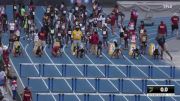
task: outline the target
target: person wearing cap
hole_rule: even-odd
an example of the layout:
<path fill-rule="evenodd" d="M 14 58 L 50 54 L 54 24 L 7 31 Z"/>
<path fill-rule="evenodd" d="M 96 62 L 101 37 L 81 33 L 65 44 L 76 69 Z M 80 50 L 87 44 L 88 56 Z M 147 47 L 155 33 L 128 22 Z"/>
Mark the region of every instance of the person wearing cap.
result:
<path fill-rule="evenodd" d="M 29 89 L 28 87 L 25 87 L 22 95 L 23 101 L 32 101 L 32 93 Z"/>
<path fill-rule="evenodd" d="M 179 15 L 178 17 L 177 13 L 174 13 L 172 17 L 171 18 L 171 24 L 172 22 L 171 26 L 172 30 L 172 34 L 175 32 L 177 39 L 179 36 L 178 37 L 179 32 L 178 34 L 179 25 L 178 27 L 179 21 Z"/>

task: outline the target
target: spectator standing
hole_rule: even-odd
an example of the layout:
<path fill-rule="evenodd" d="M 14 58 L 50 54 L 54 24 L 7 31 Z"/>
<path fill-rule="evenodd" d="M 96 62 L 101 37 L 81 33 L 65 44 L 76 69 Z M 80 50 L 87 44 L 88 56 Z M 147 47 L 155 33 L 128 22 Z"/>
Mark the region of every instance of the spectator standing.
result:
<path fill-rule="evenodd" d="M 17 78 L 13 78 L 11 86 L 12 91 L 13 95 L 13 100 L 16 100 L 17 92 Z"/>
<path fill-rule="evenodd" d="M 179 31 L 178 33 L 179 27 L 178 23 L 179 25 L 179 18 L 176 12 L 171 18 L 171 24 L 172 22 L 171 26 L 172 30 L 172 34 L 174 34 L 174 32 L 175 32 L 177 39 L 179 36 Z"/>

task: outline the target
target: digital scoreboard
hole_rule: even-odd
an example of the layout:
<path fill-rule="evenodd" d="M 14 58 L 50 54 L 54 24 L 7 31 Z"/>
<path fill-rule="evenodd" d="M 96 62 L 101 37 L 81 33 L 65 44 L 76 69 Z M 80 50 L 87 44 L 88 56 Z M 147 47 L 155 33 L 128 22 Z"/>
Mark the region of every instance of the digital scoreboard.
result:
<path fill-rule="evenodd" d="M 171 96 L 175 95 L 175 89 L 174 85 L 147 85 L 147 95 L 150 96 Z"/>

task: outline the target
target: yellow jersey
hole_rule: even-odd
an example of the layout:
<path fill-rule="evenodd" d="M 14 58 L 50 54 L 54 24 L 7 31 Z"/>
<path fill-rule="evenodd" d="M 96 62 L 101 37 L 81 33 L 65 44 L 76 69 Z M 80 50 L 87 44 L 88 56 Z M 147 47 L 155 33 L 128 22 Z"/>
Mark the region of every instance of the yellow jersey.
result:
<path fill-rule="evenodd" d="M 78 31 L 74 30 L 72 33 L 72 36 L 73 40 L 81 40 L 82 34 L 82 33 L 79 29 Z"/>

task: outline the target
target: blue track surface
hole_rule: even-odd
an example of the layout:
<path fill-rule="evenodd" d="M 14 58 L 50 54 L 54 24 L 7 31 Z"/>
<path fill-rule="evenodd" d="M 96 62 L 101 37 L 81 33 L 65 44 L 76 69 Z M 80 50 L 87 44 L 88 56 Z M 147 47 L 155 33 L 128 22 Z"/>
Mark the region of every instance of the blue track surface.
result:
<path fill-rule="evenodd" d="M 12 63 L 20 76 L 24 86 L 29 86 L 33 92 L 33 101 L 37 101 L 38 96 L 38 101 L 80 101 L 78 100 L 85 101 L 98 101 L 138 101 L 138 98 L 142 101 L 163 101 L 161 97 L 148 97 L 145 95 L 138 97 L 125 95 L 115 95 L 122 93 L 129 94 L 127 93 L 134 94 L 138 94 L 146 91 L 142 90 L 142 80 L 130 79 L 124 79 L 123 82 L 119 79 L 109 79 L 104 77 L 115 78 L 124 78 L 128 77 L 133 78 L 147 78 L 150 76 L 154 79 L 161 79 L 163 80 L 147 80 L 147 84 L 151 84 L 153 85 L 157 84 L 161 84 L 165 85 L 167 83 L 162 79 L 167 79 L 171 76 L 170 71 L 170 67 L 158 67 L 160 68 L 153 67 L 153 72 L 149 73 L 148 65 L 150 65 L 168 65 L 161 60 L 154 60 L 147 55 L 143 56 L 142 59 L 137 60 L 131 59 L 128 55 L 128 51 L 124 52 L 125 59 L 119 58 L 121 59 L 111 59 L 105 50 L 103 52 L 103 58 L 97 58 L 91 54 L 87 54 L 83 59 L 78 59 L 71 55 L 70 46 L 64 49 L 64 54 L 60 57 L 53 57 L 51 54 L 51 48 L 46 47 L 44 51 L 44 55 L 40 58 L 35 56 L 32 51 L 33 44 L 28 42 L 24 40 L 21 40 L 21 46 L 23 49 L 23 56 L 15 57 L 11 56 Z M 162 20 L 166 23 L 168 28 L 168 32 L 170 33 L 170 21 L 168 17 L 161 18 L 154 18 L 155 26 L 151 27 L 146 27 L 146 28 L 152 43 L 156 35 L 157 27 L 161 20 Z M 111 66 L 106 70 L 105 66 L 89 66 L 85 69 L 83 65 L 81 66 L 76 66 L 76 64 L 111 64 L 134 65 L 130 69 L 131 73 L 127 72 L 127 66 Z M 41 26 L 41 21 L 44 11 L 43 7 L 37 7 L 36 12 L 36 22 L 39 29 Z M 176 94 L 180 94 L 180 81 L 172 81 L 171 84 L 175 85 L 175 89 Z M 13 19 L 12 16 L 12 6 L 7 6 L 6 12 L 9 20 Z M 49 64 L 53 64 L 51 65 L 44 65 L 44 67 L 37 65 L 22 65 L 20 70 L 20 63 L 29 63 L 33 64 L 36 63 Z M 168 101 L 180 101 L 180 97 L 166 97 L 165 100 Z M 177 68 L 175 68 L 175 78 L 180 80 L 180 70 Z M 7 40 L 8 40 L 7 33 L 3 39 L 3 44 L 8 44 Z M 70 77 L 68 78 L 59 78 L 55 79 L 41 78 L 42 77 Z M 54 64 L 75 64 L 73 65 L 64 67 L 64 69 L 61 65 L 52 65 Z M 70 93 L 63 96 L 58 95 L 54 95 L 51 93 Z M 40 79 L 27 79 L 27 77 L 40 77 Z M 41 94 L 37 95 L 36 93 L 44 93 L 49 93 L 49 95 L 45 94 L 45 95 Z M 94 93 L 89 95 L 79 94 L 82 93 Z M 146 65 L 148 66 L 143 67 L 138 65 Z M 108 94 L 115 94 L 114 97 Z M 109 38 L 114 38 L 117 36 L 113 36 Z M 82 77 L 90 77 L 86 79 Z M 71 79 L 75 77 L 78 79 Z M 97 93 L 104 93 L 102 95 Z M 100 79 L 95 79 L 98 77 Z"/>

